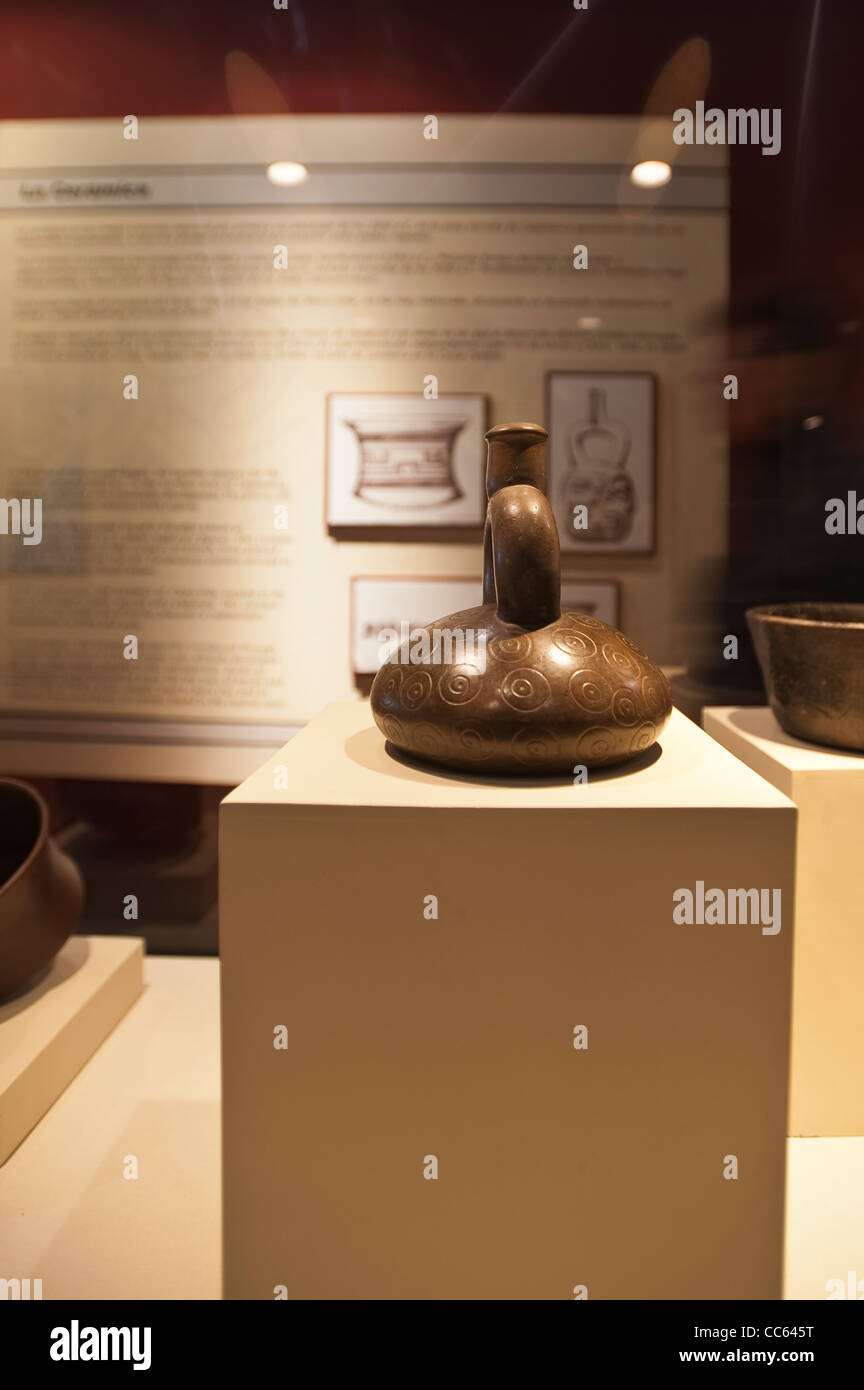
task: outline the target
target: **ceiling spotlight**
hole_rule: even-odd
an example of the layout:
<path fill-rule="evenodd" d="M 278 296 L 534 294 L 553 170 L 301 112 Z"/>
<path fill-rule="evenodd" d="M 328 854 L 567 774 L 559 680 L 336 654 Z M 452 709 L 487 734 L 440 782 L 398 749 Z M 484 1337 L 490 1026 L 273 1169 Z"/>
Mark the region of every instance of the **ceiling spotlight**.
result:
<path fill-rule="evenodd" d="M 279 161 L 269 165 L 267 169 L 267 177 L 273 184 L 283 187 L 298 185 L 304 182 L 308 177 L 308 170 L 303 164 L 292 161 Z"/>
<path fill-rule="evenodd" d="M 663 187 L 671 179 L 672 171 L 671 166 L 664 161 L 648 160 L 636 164 L 632 169 L 630 175 L 631 182 L 638 187 L 649 188 Z"/>

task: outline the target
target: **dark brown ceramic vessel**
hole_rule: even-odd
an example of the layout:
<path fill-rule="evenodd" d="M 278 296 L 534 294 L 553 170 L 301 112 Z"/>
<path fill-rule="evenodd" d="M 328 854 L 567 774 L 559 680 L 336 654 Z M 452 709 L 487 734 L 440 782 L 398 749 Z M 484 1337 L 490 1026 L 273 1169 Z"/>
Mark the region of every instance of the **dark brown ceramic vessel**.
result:
<path fill-rule="evenodd" d="M 53 959 L 77 925 L 83 903 L 83 880 L 74 862 L 49 839 L 47 806 L 33 788 L 10 779 L 0 779 L 0 1000 L 17 992 Z"/>
<path fill-rule="evenodd" d="M 769 703 L 778 722 L 786 732 L 805 741 L 856 751 L 864 751 L 864 604 L 803 602 L 751 608 L 746 615 L 765 683 Z"/>
<path fill-rule="evenodd" d="M 636 644 L 600 620 L 560 607 L 560 565 L 558 533 L 546 492 L 546 431 L 535 423 L 500 425 L 487 432 L 487 516 L 484 543 L 483 606 L 446 616 L 425 629 L 431 654 L 444 651 L 445 661 L 423 661 L 423 643 L 412 639 L 378 670 L 371 692 L 372 711 L 378 727 L 394 747 L 428 763 L 484 774 L 544 775 L 623 763 L 646 751 L 656 740 L 671 714 L 671 693 L 664 674 Z M 467 660 L 446 660 L 448 652 L 459 634 L 473 633 Z"/>

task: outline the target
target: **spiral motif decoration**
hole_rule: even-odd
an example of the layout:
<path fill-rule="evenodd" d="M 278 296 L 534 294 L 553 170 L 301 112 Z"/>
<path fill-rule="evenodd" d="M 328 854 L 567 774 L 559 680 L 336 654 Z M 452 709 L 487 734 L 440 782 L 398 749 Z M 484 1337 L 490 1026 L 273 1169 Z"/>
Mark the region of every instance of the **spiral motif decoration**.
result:
<path fill-rule="evenodd" d="M 575 762 L 582 762 L 587 766 L 593 764 L 601 764 L 614 755 L 618 750 L 616 731 L 612 729 L 596 726 L 587 729 L 582 733 L 578 741 Z"/>
<path fill-rule="evenodd" d="M 548 700 L 551 692 L 550 684 L 542 673 L 532 668 L 523 667 L 507 673 L 500 688 L 502 698 L 511 708 L 520 712 L 537 710 Z"/>
<path fill-rule="evenodd" d="M 555 646 L 568 655 L 576 658 L 581 661 L 594 656 L 597 651 L 597 644 L 587 633 L 572 627 L 563 627 L 554 633 L 552 640 Z"/>
<path fill-rule="evenodd" d="M 642 664 L 632 652 L 624 648 L 617 642 L 608 641 L 602 645 L 602 654 L 606 662 L 619 676 L 631 678 L 639 678 L 642 674 Z"/>
<path fill-rule="evenodd" d="M 613 694 L 613 686 L 607 677 L 591 668 L 580 668 L 571 675 L 569 683 L 569 694 L 579 709 L 591 714 L 597 714 L 610 708 Z"/>
<path fill-rule="evenodd" d="M 641 647 L 630 638 L 621 633 L 617 633 L 618 640 L 641 661 L 646 662 L 650 661 L 650 659 Z"/>
<path fill-rule="evenodd" d="M 406 710 L 413 711 L 419 708 L 428 698 L 432 690 L 433 683 L 432 678 L 427 670 L 414 668 L 409 670 L 404 679 L 401 693 L 404 706 Z"/>
<path fill-rule="evenodd" d="M 558 742 L 554 733 L 545 727 L 526 727 L 517 731 L 511 741 L 512 752 L 519 762 L 525 765 L 539 765 L 545 763 L 558 752 Z"/>
<path fill-rule="evenodd" d="M 442 674 L 438 682 L 438 692 L 442 700 L 451 705 L 467 704 L 479 694 L 482 684 L 482 674 L 478 668 L 467 664 L 449 667 Z"/>
<path fill-rule="evenodd" d="M 442 730 L 428 723 L 419 723 L 412 728 L 410 738 L 410 745 L 411 750 L 430 757 L 440 757 L 447 751 L 447 738 Z"/>
<path fill-rule="evenodd" d="M 633 735 L 630 744 L 630 751 L 634 755 L 645 751 L 656 741 L 657 731 L 653 723 L 647 721 L 642 723 Z"/>
<path fill-rule="evenodd" d="M 643 676 L 641 684 L 641 691 L 648 715 L 653 719 L 659 718 L 662 714 L 667 705 L 670 693 L 668 683 L 662 673 Z"/>
<path fill-rule="evenodd" d="M 474 722 L 466 722 L 456 727 L 456 737 L 459 750 L 472 760 L 480 761 L 492 756 L 495 750 L 497 741 L 494 730 L 487 725 Z"/>
<path fill-rule="evenodd" d="M 562 612 L 562 620 L 575 626 L 595 630 L 608 629 L 608 625 L 604 623 L 600 620 L 592 616 L 572 610 Z M 621 634 L 615 634 L 621 637 Z"/>
<path fill-rule="evenodd" d="M 612 700 L 612 713 L 617 723 L 624 726 L 634 725 L 638 722 L 643 712 L 641 702 L 631 689 L 623 687 L 615 691 Z"/>
<path fill-rule="evenodd" d="M 386 739 L 393 743 L 396 746 L 404 747 L 406 744 L 406 739 L 402 724 L 397 717 L 386 715 L 380 721 L 380 727 Z"/>
<path fill-rule="evenodd" d="M 503 662 L 525 662 L 529 659 L 531 652 L 531 639 L 527 633 L 514 636 L 503 637 L 492 642 L 489 647 L 489 653 L 497 660 Z"/>
<path fill-rule="evenodd" d="M 387 666 L 378 691 L 378 698 L 383 706 L 390 707 L 397 702 L 403 679 L 404 672 L 401 666 L 396 664 Z"/>

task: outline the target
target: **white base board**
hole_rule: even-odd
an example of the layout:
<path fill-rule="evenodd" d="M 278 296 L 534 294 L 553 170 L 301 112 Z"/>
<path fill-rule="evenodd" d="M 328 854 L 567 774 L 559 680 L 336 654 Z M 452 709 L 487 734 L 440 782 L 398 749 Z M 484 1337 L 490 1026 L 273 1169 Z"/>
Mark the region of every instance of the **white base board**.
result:
<path fill-rule="evenodd" d="M 74 936 L 66 943 L 47 971 L 29 990 L 0 1005 L 0 1161 L 1 1165 L 41 1119 L 135 1001 L 143 986 L 143 942 L 137 938 Z"/>
<path fill-rule="evenodd" d="M 798 814 L 789 1135 L 805 1137 L 864 1136 L 864 1013 L 860 984 L 864 975 L 864 890 L 860 874 L 862 818 L 864 814 L 864 755 L 807 743 L 784 733 L 768 707 L 717 707 L 704 709 L 704 728 L 714 739 L 796 803 Z"/>

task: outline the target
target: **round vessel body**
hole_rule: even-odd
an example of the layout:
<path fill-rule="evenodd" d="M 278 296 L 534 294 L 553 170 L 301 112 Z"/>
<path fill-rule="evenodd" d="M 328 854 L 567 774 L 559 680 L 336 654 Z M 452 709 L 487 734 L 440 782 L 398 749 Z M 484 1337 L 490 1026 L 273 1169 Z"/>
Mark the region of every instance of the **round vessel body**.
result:
<path fill-rule="evenodd" d="M 657 740 L 671 713 L 671 690 L 660 668 L 629 638 L 597 619 L 566 608 L 554 621 L 532 630 L 501 620 L 492 603 L 446 616 L 422 629 L 378 670 L 370 697 L 375 723 L 392 746 L 417 759 L 453 769 L 498 775 L 550 775 L 621 764 L 643 753 Z"/>

